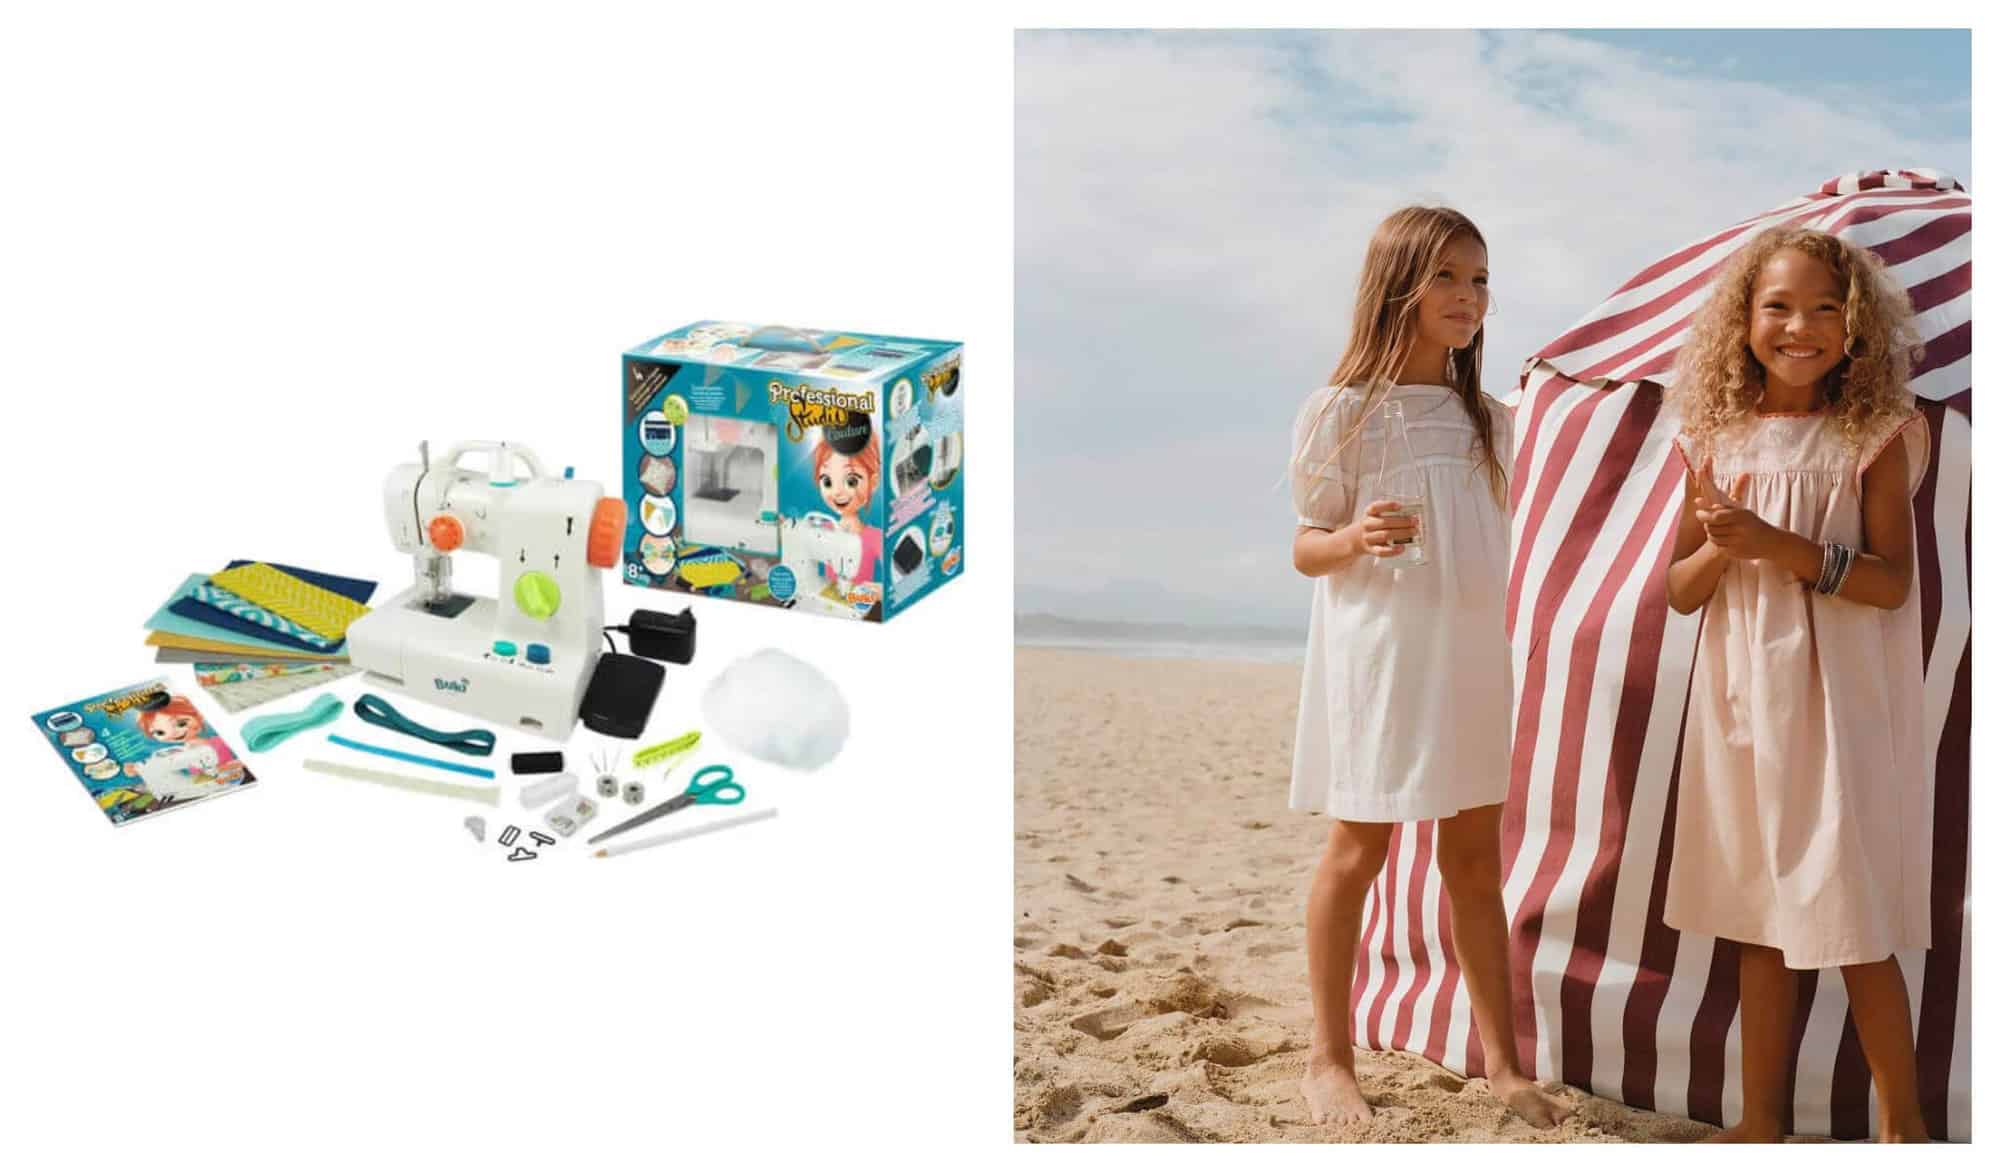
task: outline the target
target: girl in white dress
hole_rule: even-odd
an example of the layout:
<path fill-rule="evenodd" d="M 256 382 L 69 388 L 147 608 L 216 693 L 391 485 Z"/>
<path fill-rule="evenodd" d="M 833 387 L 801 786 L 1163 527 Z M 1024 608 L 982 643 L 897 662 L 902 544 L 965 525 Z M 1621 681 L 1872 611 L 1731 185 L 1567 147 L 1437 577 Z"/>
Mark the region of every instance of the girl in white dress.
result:
<path fill-rule="evenodd" d="M 1315 1025 L 1302 1091 L 1314 1122 L 1362 1122 L 1373 1114 L 1354 1077 L 1351 991 L 1364 897 L 1382 867 L 1396 822 L 1437 819 L 1437 861 L 1451 905 L 1454 941 L 1495 1096 L 1536 1126 L 1552 1126 L 1569 1113 L 1521 1074 L 1511 1023 L 1507 917 L 1500 894 L 1500 815 L 1510 760 L 1511 668 L 1504 619 L 1508 569 L 1507 475 L 1512 449 L 1510 412 L 1479 390 L 1484 318 L 1490 305 L 1484 239 L 1466 216 L 1446 208 L 1410 207 L 1390 215 L 1369 241 L 1347 348 L 1327 387 L 1312 393 L 1299 413 L 1292 444 L 1291 481 L 1298 522 L 1293 544 L 1294 567 L 1314 581 L 1311 623 L 1300 701 L 1291 786 L 1292 808 L 1329 814 L 1332 822 L 1307 903 L 1308 959 Z M 1425 496 L 1426 516 L 1413 520 L 1377 487 L 1385 434 L 1384 405 L 1401 404 Z M 1421 540 L 1425 565 L 1398 563 Z"/>

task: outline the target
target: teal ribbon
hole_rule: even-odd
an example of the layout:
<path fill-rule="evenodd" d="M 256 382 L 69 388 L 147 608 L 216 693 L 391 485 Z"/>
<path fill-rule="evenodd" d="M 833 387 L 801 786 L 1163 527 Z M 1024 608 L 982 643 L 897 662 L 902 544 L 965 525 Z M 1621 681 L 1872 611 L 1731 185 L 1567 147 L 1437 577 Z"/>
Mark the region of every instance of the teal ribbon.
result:
<path fill-rule="evenodd" d="M 327 738 L 329 742 L 348 748 L 404 761 L 489 779 L 496 777 L 494 770 L 459 764 L 356 741 L 336 734 L 330 734 Z"/>
<path fill-rule="evenodd" d="M 302 732 L 329 724 L 340 716 L 345 707 L 342 701 L 332 694 L 322 694 L 305 709 L 295 713 L 263 715 L 244 723 L 242 733 L 249 751 L 262 752 L 272 749 Z"/>
<path fill-rule="evenodd" d="M 403 715 L 379 695 L 364 693 L 354 702 L 353 709 L 356 715 L 365 722 L 467 755 L 482 756 L 492 755 L 496 741 L 496 735 L 490 730 L 476 729 L 448 732 L 427 727 Z"/>

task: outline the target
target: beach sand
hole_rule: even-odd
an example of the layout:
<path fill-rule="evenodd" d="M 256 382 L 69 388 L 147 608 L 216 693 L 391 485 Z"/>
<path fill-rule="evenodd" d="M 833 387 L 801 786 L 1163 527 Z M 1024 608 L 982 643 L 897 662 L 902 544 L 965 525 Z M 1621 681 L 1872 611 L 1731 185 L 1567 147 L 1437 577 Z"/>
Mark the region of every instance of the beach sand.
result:
<path fill-rule="evenodd" d="M 1367 1126 L 1311 1125 L 1297 1091 L 1311 1030 L 1303 941 L 1304 898 L 1327 822 L 1286 808 L 1298 665 L 1126 658 L 1087 652 L 1019 648 L 1016 655 L 1015 1135 L 1028 1142 L 1342 1141 L 1559 1142 L 1685 1142 L 1715 1133 L 1709 1125 L 1625 1107 L 1566 1087 L 1558 1093 L 1577 1113 L 1557 1130 L 1537 1131 L 1496 1104 L 1484 1087 L 1411 1054 L 1360 1052 L 1357 1072 L 1377 1114 Z"/>

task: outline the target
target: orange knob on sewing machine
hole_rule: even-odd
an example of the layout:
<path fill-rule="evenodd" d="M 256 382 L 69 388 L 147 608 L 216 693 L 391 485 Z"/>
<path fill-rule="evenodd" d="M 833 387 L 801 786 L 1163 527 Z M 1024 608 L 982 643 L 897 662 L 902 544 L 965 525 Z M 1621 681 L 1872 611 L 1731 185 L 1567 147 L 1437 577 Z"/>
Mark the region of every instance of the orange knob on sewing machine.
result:
<path fill-rule="evenodd" d="M 464 527 L 461 521 L 451 514 L 442 513 L 433 517 L 428 524 L 427 531 L 430 542 L 438 551 L 448 553 L 454 551 L 463 545 L 465 537 Z"/>
<path fill-rule="evenodd" d="M 627 509 L 624 499 L 604 497 L 597 502 L 590 523 L 587 544 L 587 559 L 590 565 L 601 568 L 609 568 L 618 564 L 627 518 Z"/>

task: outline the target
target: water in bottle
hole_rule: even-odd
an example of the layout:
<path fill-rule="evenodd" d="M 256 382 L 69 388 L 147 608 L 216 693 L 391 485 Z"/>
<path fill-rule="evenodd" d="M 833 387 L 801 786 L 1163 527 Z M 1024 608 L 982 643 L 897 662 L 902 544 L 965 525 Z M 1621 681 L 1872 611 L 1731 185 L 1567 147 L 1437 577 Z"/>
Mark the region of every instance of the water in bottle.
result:
<path fill-rule="evenodd" d="M 1422 472 L 1415 457 L 1402 404 L 1392 399 L 1384 405 L 1384 437 L 1377 487 L 1377 497 L 1395 501 L 1399 507 L 1388 515 L 1412 518 L 1416 523 L 1414 535 L 1403 547 L 1403 552 L 1388 561 L 1394 567 L 1417 567 L 1427 565 L 1427 498 Z"/>

